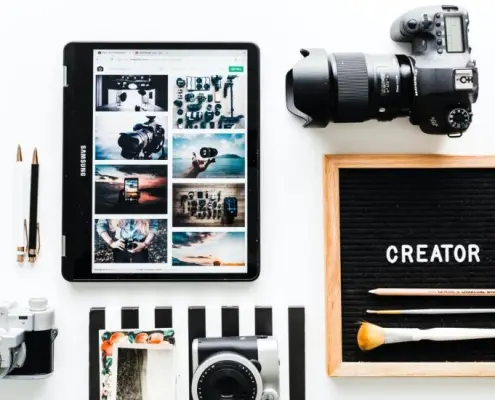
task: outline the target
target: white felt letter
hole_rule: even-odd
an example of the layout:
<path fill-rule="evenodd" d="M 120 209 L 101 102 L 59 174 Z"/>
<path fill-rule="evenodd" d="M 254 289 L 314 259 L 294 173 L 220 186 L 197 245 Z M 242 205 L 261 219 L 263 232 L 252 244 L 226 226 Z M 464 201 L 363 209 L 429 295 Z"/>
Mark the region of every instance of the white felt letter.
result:
<path fill-rule="evenodd" d="M 393 264 L 396 262 L 397 262 L 398 257 L 397 254 L 397 247 L 395 246 L 389 246 L 387 249 L 386 253 L 386 257 L 389 263 Z M 394 255 L 392 257 L 391 254 L 393 251 Z"/>
<path fill-rule="evenodd" d="M 426 251 L 425 251 L 428 247 L 428 245 L 424 244 L 420 244 L 422 245 L 417 245 L 417 262 L 420 263 L 425 263 L 429 260 L 423 257 L 426 256 Z"/>
<path fill-rule="evenodd" d="M 452 249 L 454 246 L 451 244 L 444 244 L 440 246 L 444 249 L 445 249 L 445 256 L 444 261 L 449 263 L 450 255 L 449 249 Z"/>
<path fill-rule="evenodd" d="M 454 256 L 456 260 L 456 261 L 460 263 L 464 261 L 466 257 L 466 249 L 461 245 L 457 245 L 455 248 L 454 252 Z"/>
<path fill-rule="evenodd" d="M 480 262 L 479 253 L 480 250 L 478 245 L 474 244 L 469 244 L 468 247 L 469 258 L 469 262 L 472 262 L 475 258 L 476 262 Z"/>
<path fill-rule="evenodd" d="M 431 257 L 430 262 L 438 261 L 439 262 L 443 262 L 442 257 L 439 246 L 437 245 L 435 245 L 433 249 Z"/>
<path fill-rule="evenodd" d="M 408 245 L 402 245 L 402 263 L 406 263 L 406 257 L 409 261 L 409 263 L 414 263 L 413 258 L 412 256 L 413 250 L 412 246 Z"/>

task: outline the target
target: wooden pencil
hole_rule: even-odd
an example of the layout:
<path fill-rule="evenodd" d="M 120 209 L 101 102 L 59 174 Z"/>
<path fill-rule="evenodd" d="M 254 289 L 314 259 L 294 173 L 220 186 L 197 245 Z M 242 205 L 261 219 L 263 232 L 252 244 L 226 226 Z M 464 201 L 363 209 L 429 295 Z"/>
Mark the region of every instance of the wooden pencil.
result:
<path fill-rule="evenodd" d="M 454 296 L 477 297 L 482 297 L 495 296 L 495 289 L 455 289 L 449 288 L 445 289 L 441 289 L 427 288 L 429 289 L 417 288 L 410 289 L 402 288 L 378 288 L 369 291 L 369 293 L 381 296 Z"/>
<path fill-rule="evenodd" d="M 465 308 L 463 309 L 407 309 L 399 310 L 401 309 L 393 310 L 367 310 L 367 314 L 388 315 L 438 315 L 461 314 L 488 314 L 495 313 L 495 309 L 481 308 L 472 308 L 474 309 Z"/>

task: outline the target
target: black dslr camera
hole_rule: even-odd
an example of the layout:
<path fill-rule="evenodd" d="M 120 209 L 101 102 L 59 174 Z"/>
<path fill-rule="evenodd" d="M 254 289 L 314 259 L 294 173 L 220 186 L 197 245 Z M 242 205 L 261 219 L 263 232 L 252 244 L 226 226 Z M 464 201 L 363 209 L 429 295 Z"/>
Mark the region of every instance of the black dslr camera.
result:
<path fill-rule="evenodd" d="M 121 156 L 126 159 L 151 159 L 152 155 L 161 152 L 159 159 L 166 159 L 165 148 L 164 150 L 165 136 L 165 130 L 162 125 L 158 124 L 155 120 L 157 116 L 147 116 L 148 121 L 143 123 L 139 123 L 134 126 L 132 132 L 125 132 L 121 133 L 117 143 L 121 148 Z"/>
<path fill-rule="evenodd" d="M 14 303 L 0 303 L 0 378 L 37 379 L 49 377 L 54 369 L 54 343 L 59 331 L 54 327 L 55 323 L 54 309 L 48 307 L 46 299 L 29 299 L 29 308 L 17 308 Z"/>
<path fill-rule="evenodd" d="M 387 121 L 400 117 L 409 116 L 411 124 L 416 125 L 425 133 L 459 136 L 470 127 L 472 119 L 471 105 L 478 99 L 478 72 L 475 61 L 471 59 L 471 50 L 468 39 L 469 16 L 467 10 L 454 6 L 435 6 L 415 9 L 399 17 L 393 24 L 390 32 L 392 41 L 412 44 L 412 55 L 368 55 L 361 53 L 342 53 L 328 54 L 322 49 L 302 50 L 303 59 L 286 75 L 286 101 L 288 110 L 306 121 L 304 126 L 324 127 L 330 122 L 361 122 L 372 119 Z"/>

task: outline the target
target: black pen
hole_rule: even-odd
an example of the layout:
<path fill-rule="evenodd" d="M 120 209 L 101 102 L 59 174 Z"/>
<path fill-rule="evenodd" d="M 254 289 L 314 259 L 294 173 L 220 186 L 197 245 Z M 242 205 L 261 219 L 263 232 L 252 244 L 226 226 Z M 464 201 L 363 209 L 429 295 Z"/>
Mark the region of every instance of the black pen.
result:
<path fill-rule="evenodd" d="M 35 148 L 33 155 L 32 163 L 31 168 L 31 178 L 30 201 L 29 231 L 29 238 L 28 253 L 29 263 L 33 263 L 35 262 L 38 250 L 38 225 L 37 221 L 38 201 L 39 170 L 38 158 L 37 149 Z"/>

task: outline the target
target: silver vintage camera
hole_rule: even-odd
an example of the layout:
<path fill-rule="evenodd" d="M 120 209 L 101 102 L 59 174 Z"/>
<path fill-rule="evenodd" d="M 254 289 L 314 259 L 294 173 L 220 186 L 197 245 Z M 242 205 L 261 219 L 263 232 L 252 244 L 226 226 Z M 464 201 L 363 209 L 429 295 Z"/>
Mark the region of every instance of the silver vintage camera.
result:
<path fill-rule="evenodd" d="M 193 374 L 191 389 L 193 400 L 279 400 L 279 358 L 277 341 L 273 337 L 261 336 L 254 337 L 239 337 L 207 338 L 195 339 L 192 344 Z"/>
<path fill-rule="evenodd" d="M 47 378 L 53 372 L 54 358 L 54 342 L 58 332 L 54 327 L 54 310 L 48 307 L 47 299 L 29 299 L 29 308 L 17 308 L 14 303 L 0 303 L 0 378 L 33 379 Z"/>

